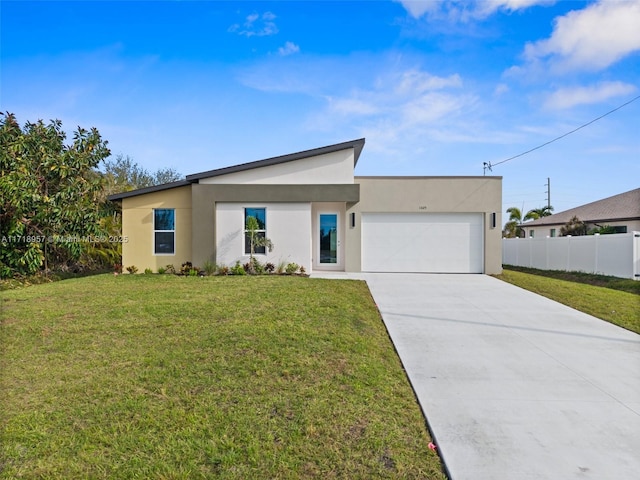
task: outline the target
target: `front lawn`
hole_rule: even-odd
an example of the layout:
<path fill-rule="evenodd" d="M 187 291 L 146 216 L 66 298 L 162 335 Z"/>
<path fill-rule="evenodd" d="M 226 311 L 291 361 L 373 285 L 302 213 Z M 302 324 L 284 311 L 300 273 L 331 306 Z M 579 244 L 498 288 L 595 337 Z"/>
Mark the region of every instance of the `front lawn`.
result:
<path fill-rule="evenodd" d="M 630 293 L 634 287 L 630 283 L 640 283 L 623 279 L 603 280 L 600 276 L 584 274 L 574 274 L 563 272 L 557 272 L 554 278 L 554 272 L 545 272 L 530 270 L 526 273 L 506 266 L 502 274 L 495 277 L 536 293 L 627 329 L 640 334 L 640 296 L 634 293 Z"/>
<path fill-rule="evenodd" d="M 284 277 L 180 277 L 169 275 L 101 275 L 2 292 L 0 371 L 0 478 L 223 478 L 236 479 L 363 478 L 444 478 L 438 456 L 428 448 L 429 438 L 421 411 L 364 282 Z"/>

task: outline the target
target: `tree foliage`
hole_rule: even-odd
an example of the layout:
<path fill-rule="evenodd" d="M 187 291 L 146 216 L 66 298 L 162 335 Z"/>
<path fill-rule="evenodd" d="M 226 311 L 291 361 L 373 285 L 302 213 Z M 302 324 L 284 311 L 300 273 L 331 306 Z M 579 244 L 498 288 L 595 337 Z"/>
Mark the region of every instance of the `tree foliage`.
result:
<path fill-rule="evenodd" d="M 532 218 L 529 211 L 523 218 L 522 213 L 520 209 L 516 207 L 510 207 L 505 211 L 510 214 L 508 220 L 505 226 L 505 236 L 509 238 L 522 237 L 523 231 L 521 225 L 523 222 Z"/>
<path fill-rule="evenodd" d="M 523 223 L 529 220 L 534 220 L 543 217 L 551 215 L 553 211 L 553 206 L 546 206 L 540 208 L 529 210 L 524 216 L 519 208 L 515 207 L 510 207 L 505 211 L 509 214 L 509 218 L 504 227 L 504 237 L 511 238 L 520 237 L 524 236 L 524 231 L 522 227 Z"/>
<path fill-rule="evenodd" d="M 74 132 L 72 143 L 67 145 L 61 121 L 26 123 L 21 127 L 13 114 L 0 114 L 0 192 L 2 196 L 0 215 L 0 277 L 8 277 L 17 274 L 33 274 L 50 260 L 61 262 L 67 259 L 78 259 L 82 252 L 82 237 L 96 236 L 100 234 L 99 223 L 101 214 L 100 201 L 103 189 L 101 177 L 95 170 L 101 162 L 111 154 L 96 128 L 87 130 L 80 127 Z"/>
<path fill-rule="evenodd" d="M 574 216 L 561 228 L 560 233 L 561 236 L 569 236 L 567 235 L 576 236 L 581 236 L 587 234 L 587 225 L 576 216 Z"/>
<path fill-rule="evenodd" d="M 105 193 L 108 195 L 172 182 L 180 180 L 182 177 L 177 171 L 171 168 L 162 168 L 152 173 L 141 167 L 128 156 L 117 154 L 115 158 L 106 160 L 104 164 L 105 188 Z"/>
<path fill-rule="evenodd" d="M 254 273 L 254 263 L 255 247 L 266 247 L 270 253 L 273 250 L 274 246 L 271 240 L 263 236 L 258 232 L 259 226 L 257 218 L 253 216 L 248 216 L 246 220 L 246 230 L 250 245 L 250 261 L 249 263 L 251 271 L 250 273 Z"/>
<path fill-rule="evenodd" d="M 614 234 L 618 233 L 615 227 L 613 226 L 608 225 L 604 225 L 602 226 L 597 226 L 588 231 L 589 236 L 590 235 L 598 234 L 605 235 L 610 234 Z"/>
<path fill-rule="evenodd" d="M 101 175 L 104 188 L 101 200 L 104 207 L 104 216 L 101 220 L 101 226 L 108 234 L 117 239 L 121 238 L 122 227 L 121 204 L 106 200 L 109 195 L 172 182 L 179 180 L 183 177 L 175 170 L 171 168 L 162 168 L 152 173 L 138 165 L 131 157 L 118 154 L 112 159 L 105 160 Z M 122 246 L 120 242 L 105 242 L 90 247 L 88 253 L 84 258 L 87 263 L 95 265 L 121 265 L 121 258 Z"/>
<path fill-rule="evenodd" d="M 546 206 L 530 210 L 527 214 L 527 216 L 531 219 L 537 219 L 548 216 L 552 215 L 554 209 L 553 207 L 549 205 L 550 206 Z"/>

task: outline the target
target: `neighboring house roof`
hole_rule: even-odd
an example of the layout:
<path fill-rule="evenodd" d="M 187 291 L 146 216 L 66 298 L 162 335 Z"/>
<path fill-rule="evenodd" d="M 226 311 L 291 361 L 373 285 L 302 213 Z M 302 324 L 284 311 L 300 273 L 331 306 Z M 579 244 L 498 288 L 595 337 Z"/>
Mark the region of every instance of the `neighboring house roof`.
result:
<path fill-rule="evenodd" d="M 564 225 L 575 216 L 585 223 L 602 223 L 627 220 L 636 220 L 640 219 L 640 188 L 636 189 L 577 207 L 532 221 L 524 223 L 523 226 Z"/>
<path fill-rule="evenodd" d="M 358 139 L 313 149 L 242 164 L 208 171 L 189 175 L 187 175 L 185 180 L 115 194 L 108 196 L 108 200 L 115 201 L 130 197 L 179 187 L 188 185 L 192 183 L 197 183 L 200 179 L 207 178 L 280 164 L 293 161 L 335 152 L 352 148 L 354 149 L 354 169 L 356 165 L 365 143 L 365 138 Z"/>

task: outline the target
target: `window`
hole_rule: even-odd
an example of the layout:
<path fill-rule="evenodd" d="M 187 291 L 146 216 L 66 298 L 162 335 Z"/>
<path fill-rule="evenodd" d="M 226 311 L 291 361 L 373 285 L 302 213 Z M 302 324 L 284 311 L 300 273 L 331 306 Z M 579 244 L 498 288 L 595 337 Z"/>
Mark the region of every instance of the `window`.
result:
<path fill-rule="evenodd" d="M 530 238 L 534 238 L 535 232 L 534 230 L 530 230 L 529 232 L 529 236 Z"/>
<path fill-rule="evenodd" d="M 245 208 L 244 215 L 245 237 L 244 253 L 248 256 L 251 252 L 251 244 L 250 233 L 246 229 L 247 220 L 250 216 L 256 218 L 258 225 L 256 232 L 258 238 L 266 238 L 266 208 Z M 266 254 L 266 246 L 254 246 L 254 254 Z"/>
<path fill-rule="evenodd" d="M 556 237 L 556 229 L 552 229 L 554 228 L 550 229 L 550 237 Z"/>
<path fill-rule="evenodd" d="M 627 233 L 627 226 L 615 226 L 613 227 L 614 233 Z"/>
<path fill-rule="evenodd" d="M 154 209 L 154 254 L 175 254 L 175 209 Z"/>

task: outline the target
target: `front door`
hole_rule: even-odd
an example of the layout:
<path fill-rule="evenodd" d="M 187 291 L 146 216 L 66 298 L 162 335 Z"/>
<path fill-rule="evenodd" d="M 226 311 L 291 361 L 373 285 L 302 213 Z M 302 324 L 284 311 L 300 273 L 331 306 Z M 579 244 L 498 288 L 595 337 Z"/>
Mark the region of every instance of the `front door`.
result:
<path fill-rule="evenodd" d="M 319 249 L 319 263 L 321 267 L 339 267 L 340 260 L 339 251 L 340 246 L 339 227 L 339 217 L 337 213 L 321 213 L 319 216 L 319 237 L 318 241 Z"/>

